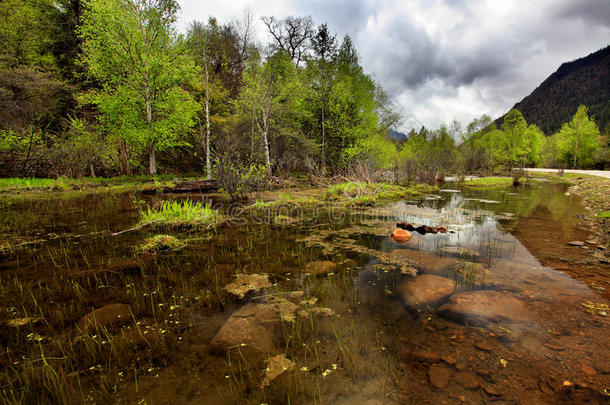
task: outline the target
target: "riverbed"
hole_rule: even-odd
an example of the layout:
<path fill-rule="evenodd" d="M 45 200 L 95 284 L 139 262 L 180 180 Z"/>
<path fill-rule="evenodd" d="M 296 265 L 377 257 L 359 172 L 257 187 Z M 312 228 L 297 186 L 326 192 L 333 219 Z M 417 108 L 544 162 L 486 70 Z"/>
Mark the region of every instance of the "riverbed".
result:
<path fill-rule="evenodd" d="M 39 194 L 4 199 L 0 205 L 0 229 L 3 235 L 0 263 L 0 349 L 0 402 L 51 403 L 243 404 L 378 403 L 606 403 L 610 398 L 610 341 L 608 309 L 610 271 L 605 250 L 588 231 L 581 201 L 562 184 L 535 180 L 531 186 L 469 190 L 450 183 L 436 193 L 363 207 L 332 204 L 253 209 L 243 204 L 231 204 L 217 195 L 144 196 L 139 192 Z M 139 209 L 173 198 L 207 201 L 232 220 L 206 232 L 168 232 L 186 245 L 178 250 L 146 255 L 138 248 L 153 231 L 133 228 L 139 218 Z M 447 228 L 447 233 L 413 233 L 410 242 L 398 243 L 390 237 L 399 222 Z M 309 188 L 277 190 L 259 195 L 259 200 L 321 196 L 324 190 Z M 250 274 L 262 277 L 244 280 L 244 294 L 233 294 L 229 285 Z"/>

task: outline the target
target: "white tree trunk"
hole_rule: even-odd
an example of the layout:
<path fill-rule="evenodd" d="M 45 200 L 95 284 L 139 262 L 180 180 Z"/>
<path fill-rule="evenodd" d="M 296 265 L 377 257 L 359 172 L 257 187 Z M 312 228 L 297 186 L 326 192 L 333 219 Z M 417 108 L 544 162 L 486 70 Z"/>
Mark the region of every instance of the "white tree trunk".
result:
<path fill-rule="evenodd" d="M 206 158 L 206 170 L 207 180 L 211 179 L 211 170 L 210 147 L 210 127 L 209 104 L 209 77 L 208 62 L 206 58 L 205 65 L 205 71 L 206 91 L 205 102 L 206 124 L 206 138 L 205 142 Z"/>
<path fill-rule="evenodd" d="M 150 88 L 148 80 L 148 74 L 146 74 L 145 81 L 145 92 L 146 104 L 147 122 L 149 129 L 151 138 L 152 136 L 152 110 L 151 101 Z M 149 175 L 156 175 L 156 166 L 155 145 L 154 138 L 150 140 L 149 159 Z"/>

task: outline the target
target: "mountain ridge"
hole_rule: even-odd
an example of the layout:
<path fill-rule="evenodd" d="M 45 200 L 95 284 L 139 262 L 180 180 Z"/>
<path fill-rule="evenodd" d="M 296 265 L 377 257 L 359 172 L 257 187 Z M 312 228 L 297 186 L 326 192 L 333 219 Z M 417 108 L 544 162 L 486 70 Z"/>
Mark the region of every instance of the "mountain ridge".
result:
<path fill-rule="evenodd" d="M 584 104 L 589 108 L 589 115 L 593 117 L 602 132 L 610 122 L 610 45 L 584 57 L 560 65 L 558 69 L 547 78 L 527 96 L 512 107 L 520 111 L 528 122 L 535 124 L 543 130 L 546 135 L 551 135 L 559 130 L 562 124 L 569 121 L 576 111 L 579 105 Z M 496 124 L 502 124 L 504 115 L 496 120 Z"/>

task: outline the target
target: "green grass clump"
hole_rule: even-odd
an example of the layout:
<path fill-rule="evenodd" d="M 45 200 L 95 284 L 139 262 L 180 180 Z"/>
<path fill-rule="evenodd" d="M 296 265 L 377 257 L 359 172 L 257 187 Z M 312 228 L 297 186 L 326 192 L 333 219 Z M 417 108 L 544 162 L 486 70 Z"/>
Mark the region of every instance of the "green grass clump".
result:
<path fill-rule="evenodd" d="M 321 204 L 321 201 L 314 197 L 291 198 L 287 195 L 281 193 L 278 200 L 270 201 L 257 200 L 249 206 L 252 208 L 269 208 L 292 207 L 312 207 Z"/>
<path fill-rule="evenodd" d="M 146 239 L 145 243 L 140 247 L 140 250 L 146 253 L 153 253 L 165 251 L 176 250 L 186 245 L 174 236 L 163 234 L 158 234 L 160 235 L 155 235 Z"/>
<path fill-rule="evenodd" d="M 166 229 L 171 228 L 206 229 L 212 227 L 222 221 L 222 216 L 217 210 L 213 209 L 207 204 L 204 205 L 200 202 L 194 202 L 189 199 L 184 201 L 169 201 L 165 202 L 157 209 L 148 208 L 140 211 L 141 218 L 139 224 L 142 226 L 149 226 L 153 228 L 162 228 Z"/>
<path fill-rule="evenodd" d="M 332 186 L 327 189 L 325 197 L 328 200 L 336 200 L 345 198 L 349 199 L 353 202 L 365 205 L 373 201 L 382 199 L 386 200 L 406 198 L 423 194 L 429 192 L 436 191 L 436 187 L 425 185 L 419 185 L 411 187 L 404 187 L 396 185 L 384 183 L 348 182 L 344 182 Z M 369 199 L 364 197 L 374 197 L 374 200 Z"/>
<path fill-rule="evenodd" d="M 599 212 L 597 215 L 598 218 L 603 218 L 605 219 L 610 218 L 610 211 L 601 211 L 603 212 Z"/>
<path fill-rule="evenodd" d="M 467 180 L 462 183 L 463 186 L 481 189 L 490 188 L 511 186 L 513 183 L 513 179 L 510 177 L 486 177 L 468 180 Z"/>

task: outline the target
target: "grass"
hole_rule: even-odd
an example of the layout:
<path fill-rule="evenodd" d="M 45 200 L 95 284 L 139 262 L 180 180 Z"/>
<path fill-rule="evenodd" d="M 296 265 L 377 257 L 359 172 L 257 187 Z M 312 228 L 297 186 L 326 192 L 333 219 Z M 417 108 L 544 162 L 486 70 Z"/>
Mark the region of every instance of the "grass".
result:
<path fill-rule="evenodd" d="M 160 234 L 147 238 L 146 240 L 139 250 L 146 253 L 154 253 L 164 251 L 171 251 L 176 250 L 183 247 L 185 244 L 175 237 L 168 235 L 164 234 Z"/>
<path fill-rule="evenodd" d="M 49 178 L 0 178 L 0 192 L 23 191 L 61 191 L 85 189 L 95 189 L 106 188 L 110 189 L 119 188 L 142 188 L 151 186 L 160 187 L 169 185 L 174 181 L 175 175 L 159 175 L 155 176 L 141 175 L 136 176 L 120 176 L 107 178 L 103 177 L 94 177 L 72 178 L 67 177 Z"/>
<path fill-rule="evenodd" d="M 153 228 L 168 229 L 176 228 L 189 229 L 208 229 L 216 225 L 222 221 L 222 216 L 217 210 L 213 209 L 207 204 L 187 200 L 183 201 L 165 201 L 158 209 L 148 208 L 140 210 L 140 219 L 139 226 L 149 226 Z"/>
<path fill-rule="evenodd" d="M 485 177 L 475 179 L 467 180 L 462 183 L 463 186 L 471 188 L 483 189 L 512 186 L 514 180 L 510 177 Z"/>
<path fill-rule="evenodd" d="M 604 211 L 597 213 L 596 217 L 606 219 L 610 218 L 610 211 Z"/>
<path fill-rule="evenodd" d="M 409 187 L 404 187 L 397 185 L 382 183 L 352 182 L 344 182 L 328 187 L 325 198 L 332 201 L 342 199 L 347 199 L 358 205 L 368 205 L 378 200 L 387 200 L 405 198 L 416 196 L 426 193 L 432 192 L 437 190 L 434 186 L 420 185 Z"/>

